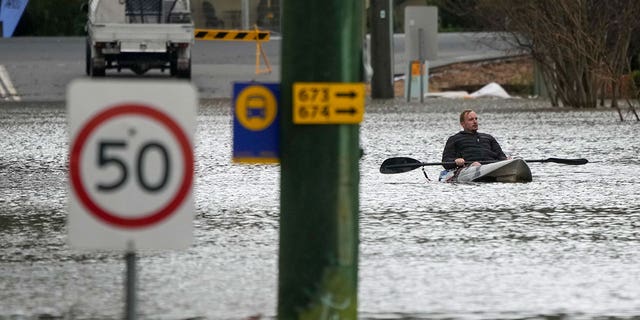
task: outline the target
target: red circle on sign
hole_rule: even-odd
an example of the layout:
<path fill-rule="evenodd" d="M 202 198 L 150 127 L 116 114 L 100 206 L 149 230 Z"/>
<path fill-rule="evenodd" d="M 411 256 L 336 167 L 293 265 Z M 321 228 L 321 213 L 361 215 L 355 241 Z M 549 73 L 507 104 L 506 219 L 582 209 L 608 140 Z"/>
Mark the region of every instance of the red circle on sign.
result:
<path fill-rule="evenodd" d="M 89 212 L 101 220 L 115 226 L 127 228 L 138 228 L 147 227 L 165 219 L 179 207 L 190 191 L 192 183 L 194 170 L 194 160 L 189 140 L 177 123 L 164 113 L 144 105 L 134 104 L 128 104 L 110 108 L 93 117 L 80 131 L 72 145 L 70 158 L 69 169 L 72 187 L 81 202 Z M 164 125 L 171 133 L 179 143 L 184 162 L 184 169 L 183 180 L 174 197 L 163 207 L 142 217 L 136 218 L 124 218 L 106 210 L 98 205 L 87 192 L 81 178 L 80 169 L 80 158 L 88 138 L 97 127 L 110 119 L 126 115 L 137 115 L 150 118 Z"/>

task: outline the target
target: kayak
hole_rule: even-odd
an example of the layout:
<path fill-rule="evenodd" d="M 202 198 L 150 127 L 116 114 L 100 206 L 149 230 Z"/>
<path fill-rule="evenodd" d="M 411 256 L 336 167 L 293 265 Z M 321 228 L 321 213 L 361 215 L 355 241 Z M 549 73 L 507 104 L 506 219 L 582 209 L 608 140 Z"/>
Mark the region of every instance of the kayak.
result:
<path fill-rule="evenodd" d="M 527 163 L 521 159 L 510 159 L 491 163 L 483 164 L 479 166 L 469 166 L 459 169 L 443 170 L 438 181 L 449 182 L 528 182 L 532 181 L 532 177 L 530 169 Z"/>
<path fill-rule="evenodd" d="M 510 159 L 492 163 L 484 164 L 477 166 L 469 166 L 459 169 L 446 170 L 441 173 L 439 181 L 448 182 L 528 182 L 532 181 L 532 177 L 530 169 L 527 163 L 521 159 Z"/>
<path fill-rule="evenodd" d="M 569 165 L 583 165 L 589 162 L 587 159 L 582 158 L 574 159 L 552 158 L 534 160 L 513 159 L 498 161 L 481 161 L 482 165 L 465 167 L 454 170 L 445 170 L 440 173 L 439 181 L 450 182 L 528 182 L 532 181 L 532 175 L 527 163 L 557 163 Z M 384 160 L 379 169 L 382 174 L 393 174 L 411 171 L 426 166 L 456 165 L 454 162 L 424 162 L 408 157 L 394 157 Z"/>

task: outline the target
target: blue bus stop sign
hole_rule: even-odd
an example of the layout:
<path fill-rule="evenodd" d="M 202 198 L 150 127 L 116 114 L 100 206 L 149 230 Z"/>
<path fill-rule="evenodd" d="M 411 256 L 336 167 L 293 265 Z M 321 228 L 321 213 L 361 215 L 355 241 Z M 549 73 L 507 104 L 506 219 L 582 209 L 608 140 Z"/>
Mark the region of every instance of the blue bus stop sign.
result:
<path fill-rule="evenodd" d="M 280 114 L 278 106 L 280 97 L 279 83 L 235 82 L 233 86 L 233 113 L 234 117 L 233 124 L 233 161 L 239 163 L 279 163 L 279 157 Z"/>
<path fill-rule="evenodd" d="M 28 4 L 28 0 L 0 0 L 0 28 L 1 32 L 0 37 L 4 37 L 7 38 L 12 36 L 22 15 L 23 15 L 25 8 Z"/>

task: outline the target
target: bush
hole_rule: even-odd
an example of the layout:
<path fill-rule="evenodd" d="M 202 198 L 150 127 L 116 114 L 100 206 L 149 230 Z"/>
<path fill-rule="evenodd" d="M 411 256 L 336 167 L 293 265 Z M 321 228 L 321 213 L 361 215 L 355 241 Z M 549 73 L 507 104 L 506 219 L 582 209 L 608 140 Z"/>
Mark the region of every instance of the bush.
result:
<path fill-rule="evenodd" d="M 84 34 L 84 27 L 86 20 L 86 15 L 81 9 L 81 5 L 87 2 L 85 0 L 30 0 L 20 21 L 14 33 L 14 36 L 75 36 Z"/>
<path fill-rule="evenodd" d="M 640 89 L 640 70 L 634 70 L 633 72 L 632 70 L 631 77 L 632 79 L 634 84 L 637 89 Z"/>

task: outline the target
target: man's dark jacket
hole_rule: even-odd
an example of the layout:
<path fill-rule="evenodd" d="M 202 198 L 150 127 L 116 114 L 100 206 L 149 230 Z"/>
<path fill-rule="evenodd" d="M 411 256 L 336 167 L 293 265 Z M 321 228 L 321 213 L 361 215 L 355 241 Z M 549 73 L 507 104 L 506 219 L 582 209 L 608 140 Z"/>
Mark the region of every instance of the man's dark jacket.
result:
<path fill-rule="evenodd" d="M 474 133 L 465 131 L 461 131 L 448 138 L 442 156 L 442 162 L 454 162 L 456 158 L 463 158 L 467 161 L 503 160 L 507 158 L 500 146 L 494 137 L 488 134 L 478 132 Z M 451 169 L 456 167 L 456 164 L 443 166 L 447 169 Z"/>

